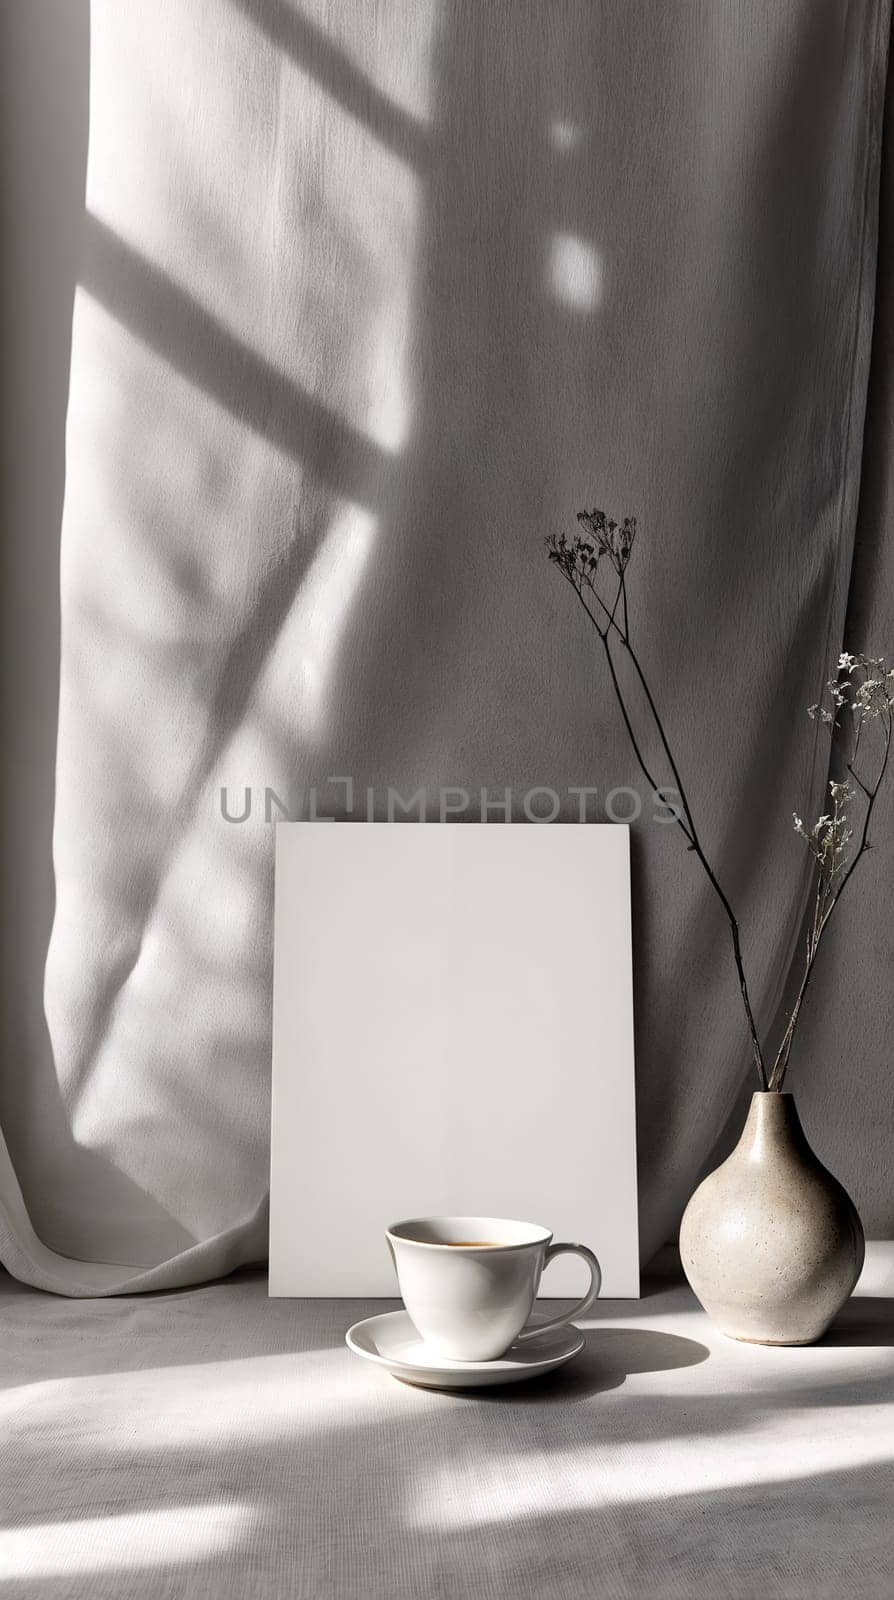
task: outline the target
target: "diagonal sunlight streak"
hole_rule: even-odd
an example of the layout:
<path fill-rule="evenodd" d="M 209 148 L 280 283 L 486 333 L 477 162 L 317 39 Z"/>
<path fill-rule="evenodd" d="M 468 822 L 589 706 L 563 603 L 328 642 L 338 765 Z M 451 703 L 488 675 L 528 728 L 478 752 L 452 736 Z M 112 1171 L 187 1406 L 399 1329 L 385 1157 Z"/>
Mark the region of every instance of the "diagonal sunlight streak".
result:
<path fill-rule="evenodd" d="M 85 217 L 84 256 L 81 284 L 85 291 L 180 374 L 218 401 L 230 415 L 313 472 L 326 486 L 376 511 L 387 492 L 395 458 L 251 349 L 170 276 L 127 243 L 94 214 Z"/>
<path fill-rule="evenodd" d="M 238 0 L 230 0 L 232 4 L 278 48 L 282 50 L 352 117 L 386 148 L 423 174 L 430 164 L 430 143 L 426 128 L 418 119 L 388 96 L 359 69 L 344 50 L 310 19 L 283 0 Z"/>
<path fill-rule="evenodd" d="M 309 1386 L 301 1351 L 176 1367 L 151 1367 L 100 1375 L 43 1380 L 6 1391 L 0 1398 L 0 1412 L 8 1452 L 15 1438 L 76 1436 L 88 1426 L 94 1446 L 103 1438 L 118 1446 L 126 1435 L 128 1449 L 170 1450 L 302 1439 L 322 1425 L 329 1431 L 353 1427 L 364 1415 L 375 1416 L 381 1403 L 377 1384 L 360 1387 L 354 1370 L 340 1349 L 314 1353 L 317 1380 Z"/>
<path fill-rule="evenodd" d="M 164 1567 L 213 1555 L 222 1555 L 235 1548 L 255 1521 L 255 1514 L 248 1504 L 220 1502 L 202 1505 L 166 1508 L 0 1530 L 0 1584 L 73 1577 L 107 1572 Z"/>
<path fill-rule="evenodd" d="M 733 1451 L 728 1438 L 677 1437 L 664 1443 L 604 1441 L 595 1446 L 551 1451 L 525 1451 L 524 1456 L 452 1466 L 444 1464 L 413 1485 L 405 1519 L 413 1527 L 435 1533 L 504 1525 L 532 1517 L 640 1505 L 647 1484 L 649 1499 L 658 1501 L 688 1494 L 700 1495 L 830 1474 L 840 1470 L 891 1465 L 894 1404 L 866 1408 L 849 1428 L 843 1423 L 834 1436 L 828 1435 L 828 1413 L 821 1409 L 798 1412 L 795 1427 L 786 1435 L 780 1432 L 780 1414 L 767 1418 L 765 1426 L 737 1436 Z M 816 1439 L 824 1434 L 821 1474 L 816 1472 Z M 878 1427 L 873 1437 L 866 1431 L 873 1414 Z"/>

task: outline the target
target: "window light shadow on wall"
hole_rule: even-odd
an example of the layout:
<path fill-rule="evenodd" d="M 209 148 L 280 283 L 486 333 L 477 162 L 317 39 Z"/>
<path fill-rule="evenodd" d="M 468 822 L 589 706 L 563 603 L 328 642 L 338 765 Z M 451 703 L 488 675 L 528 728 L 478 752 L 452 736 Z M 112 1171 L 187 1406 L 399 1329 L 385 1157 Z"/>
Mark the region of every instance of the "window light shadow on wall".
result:
<path fill-rule="evenodd" d="M 392 87 L 376 83 L 359 65 L 347 49 L 289 0 L 230 0 L 276 48 L 294 61 L 339 107 L 372 135 L 380 144 L 421 173 L 428 167 L 430 156 L 427 127 L 430 90 L 427 74 L 407 75 L 406 81 Z M 425 39 L 432 29 L 434 6 L 414 0 L 413 29 L 417 38 Z M 408 51 L 403 58 L 394 56 L 391 64 L 396 73 L 414 54 Z"/>
<path fill-rule="evenodd" d="M 412 433 L 414 406 L 411 347 L 422 195 L 431 162 L 432 36 L 438 9 L 434 1 L 418 7 L 413 50 L 382 52 L 367 61 L 363 33 L 332 16 L 325 27 L 285 0 L 230 0 L 232 9 L 250 21 L 264 47 L 280 62 L 284 139 L 345 145 L 353 159 L 327 168 L 326 202 L 316 219 L 316 256 L 295 251 L 295 270 L 294 323 L 270 332 L 243 325 L 239 306 L 216 281 L 210 298 L 175 236 L 141 250 L 132 231 L 126 194 L 106 214 L 101 202 L 88 217 L 82 287 L 119 325 L 224 410 L 236 424 L 292 459 L 298 471 L 296 501 L 306 507 L 316 485 L 315 514 L 305 519 L 300 509 L 284 560 L 268 555 L 263 564 L 275 573 L 276 615 L 266 619 L 265 647 L 234 651 L 240 672 L 247 653 L 257 683 L 268 657 L 298 735 L 322 734 L 328 674 L 392 486 L 393 473 Z M 289 634 L 290 659 L 301 663 L 297 681 L 286 682 L 275 661 L 279 631 Z M 308 86 L 317 90 L 318 115 L 307 122 Z M 231 701 L 233 671 L 226 670 L 224 686 Z M 226 237 L 227 218 L 216 218 L 220 237 Z M 196 550 L 200 577 L 205 557 Z M 343 248 L 340 229 L 354 249 Z"/>

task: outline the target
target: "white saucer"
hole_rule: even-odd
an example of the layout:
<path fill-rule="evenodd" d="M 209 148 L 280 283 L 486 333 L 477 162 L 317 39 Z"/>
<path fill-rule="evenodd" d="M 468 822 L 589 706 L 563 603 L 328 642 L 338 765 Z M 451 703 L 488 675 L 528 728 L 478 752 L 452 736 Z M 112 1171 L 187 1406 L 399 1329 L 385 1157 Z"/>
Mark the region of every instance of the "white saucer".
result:
<path fill-rule="evenodd" d="M 516 1382 L 542 1375 L 571 1360 L 586 1344 L 585 1334 L 570 1324 L 543 1336 L 515 1345 L 500 1359 L 484 1362 L 465 1362 L 434 1356 L 428 1351 L 405 1310 L 376 1315 L 357 1323 L 346 1332 L 346 1344 L 356 1355 L 380 1365 L 401 1381 L 419 1386 L 441 1389 L 463 1389 Z"/>

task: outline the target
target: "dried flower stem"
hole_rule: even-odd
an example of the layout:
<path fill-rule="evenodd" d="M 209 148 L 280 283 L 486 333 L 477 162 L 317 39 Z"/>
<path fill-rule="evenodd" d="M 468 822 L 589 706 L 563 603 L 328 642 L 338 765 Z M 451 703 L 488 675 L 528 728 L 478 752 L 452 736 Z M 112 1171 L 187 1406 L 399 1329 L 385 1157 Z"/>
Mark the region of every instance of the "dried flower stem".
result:
<path fill-rule="evenodd" d="M 645 761 L 632 721 L 611 652 L 611 640 L 617 638 L 632 665 L 642 689 L 685 811 L 685 821 L 678 815 L 675 820 L 687 841 L 687 848 L 695 853 L 722 907 L 731 931 L 734 960 L 749 1032 L 753 1060 L 762 1089 L 768 1088 L 767 1075 L 752 1008 L 742 954 L 738 920 L 701 844 L 688 795 L 654 698 L 630 635 L 626 586 L 626 567 L 628 557 L 612 563 L 617 574 L 617 587 L 613 603 L 610 609 L 594 585 L 595 568 L 591 574 L 579 564 L 558 562 L 601 640 L 614 691 L 635 757 L 646 780 L 653 789 L 658 786 Z M 603 621 L 593 612 L 584 592 L 585 587 L 599 606 Z M 619 601 L 622 621 L 618 621 Z"/>
<path fill-rule="evenodd" d="M 883 752 L 874 782 L 867 784 L 858 776 L 854 768 L 863 720 L 858 722 L 853 755 L 846 765 L 850 776 L 857 784 L 866 799 L 866 807 L 859 845 L 835 888 L 834 881 L 838 868 L 827 874 L 818 869 L 813 919 L 808 935 L 804 970 L 797 995 L 771 1071 L 768 1087 L 772 1090 L 781 1090 L 787 1070 L 795 1033 L 816 961 L 822 936 L 837 905 L 861 858 L 871 847 L 869 831 L 874 805 L 887 770 L 892 740 L 892 718 L 889 706 L 883 731 Z M 832 784 L 833 802 L 832 827 L 836 830 L 843 821 L 843 813 L 848 797 L 842 786 Z"/>
<path fill-rule="evenodd" d="M 853 716 L 854 739 L 845 783 L 830 782 L 831 813 L 823 813 L 809 831 L 796 814 L 795 827 L 807 842 L 814 857 L 816 888 L 801 983 L 769 1075 L 755 1022 L 742 955 L 739 923 L 702 846 L 688 796 L 657 706 L 631 638 L 625 574 L 636 533 L 636 519 L 627 517 L 619 524 L 600 511 L 578 513 L 587 532 L 569 541 L 564 534 L 547 541 L 550 558 L 572 587 L 600 639 L 615 694 L 637 763 L 652 789 L 658 787 L 646 761 L 611 649 L 618 643 L 631 664 L 643 694 L 683 806 L 683 815 L 675 813 L 675 820 L 702 867 L 728 921 L 753 1058 L 762 1090 L 779 1091 L 785 1078 L 797 1025 L 826 927 L 861 858 L 870 847 L 869 829 L 875 801 L 887 770 L 894 731 L 894 669 L 888 671 L 882 658 L 842 654 L 837 677 L 826 684 L 829 706 L 820 703 L 809 710 L 833 729 L 839 726 L 837 713 L 843 709 Z M 856 771 L 862 732 L 867 721 L 879 722 L 884 736 L 883 751 L 874 780 L 866 780 Z M 866 807 L 859 846 L 852 859 L 846 859 L 849 839 L 847 807 L 856 796 L 851 779 L 864 796 Z M 612 570 L 617 584 L 610 607 L 597 586 L 598 568 L 604 560 Z"/>

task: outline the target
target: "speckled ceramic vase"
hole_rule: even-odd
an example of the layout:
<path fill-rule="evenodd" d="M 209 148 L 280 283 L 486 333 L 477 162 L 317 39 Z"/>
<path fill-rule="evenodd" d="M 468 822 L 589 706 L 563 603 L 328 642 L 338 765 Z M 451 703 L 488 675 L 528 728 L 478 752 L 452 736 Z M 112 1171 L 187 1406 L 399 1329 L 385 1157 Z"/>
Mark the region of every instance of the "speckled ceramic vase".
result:
<path fill-rule="evenodd" d="M 748 1342 L 777 1345 L 806 1345 L 820 1338 L 853 1290 L 863 1264 L 865 1243 L 860 1219 L 846 1191 L 818 1160 L 805 1137 L 791 1094 L 759 1092 L 754 1094 L 742 1136 L 730 1157 L 696 1189 L 683 1216 L 680 1233 L 681 1258 L 689 1283 L 712 1320 L 726 1335 Z"/>

